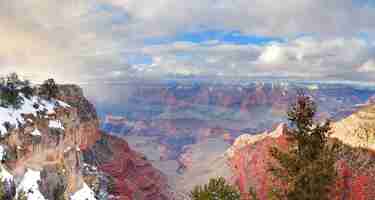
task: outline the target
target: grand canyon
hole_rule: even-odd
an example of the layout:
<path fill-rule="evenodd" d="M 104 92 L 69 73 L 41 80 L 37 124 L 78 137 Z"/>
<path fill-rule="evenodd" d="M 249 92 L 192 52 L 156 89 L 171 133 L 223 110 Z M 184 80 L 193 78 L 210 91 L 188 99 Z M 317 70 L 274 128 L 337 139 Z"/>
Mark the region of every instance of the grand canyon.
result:
<path fill-rule="evenodd" d="M 0 200 L 375 200 L 375 0 L 114 0 L 0 0 Z"/>
<path fill-rule="evenodd" d="M 248 187 L 243 181 L 244 173 L 251 173 L 255 175 L 264 173 L 265 166 L 256 161 L 257 157 L 263 158 L 267 156 L 267 145 L 255 151 L 261 154 L 253 158 L 251 153 L 240 153 L 247 148 L 253 149 L 253 143 L 258 144 L 264 141 L 270 145 L 278 141 L 269 138 L 275 133 L 279 135 L 287 121 L 286 112 L 300 90 L 306 91 L 319 105 L 317 120 L 331 119 L 340 124 L 339 122 L 354 121 L 348 123 L 362 123 L 361 120 L 350 120 L 352 115 L 373 102 L 373 96 L 375 92 L 372 87 L 364 87 L 353 85 L 284 81 L 250 81 L 245 84 L 236 84 L 230 85 L 202 83 L 198 81 L 184 82 L 172 81 L 150 85 L 135 84 L 131 86 L 132 92 L 116 106 L 111 109 L 106 109 L 105 105 L 97 104 L 101 118 L 101 129 L 110 135 L 127 140 L 131 148 L 141 153 L 158 169 L 167 177 L 169 186 L 174 190 L 178 198 L 186 198 L 191 190 L 198 184 L 207 183 L 209 179 L 220 176 L 244 188 Z M 349 145 L 355 146 L 356 137 L 354 133 L 355 128 L 341 128 L 334 128 L 338 138 L 344 142 L 353 141 Z M 237 171 L 246 166 L 251 167 L 243 172 Z M 251 160 L 251 163 L 243 163 L 242 159 Z M 266 174 L 257 177 L 265 180 Z M 253 183 L 257 188 L 260 183 Z"/>

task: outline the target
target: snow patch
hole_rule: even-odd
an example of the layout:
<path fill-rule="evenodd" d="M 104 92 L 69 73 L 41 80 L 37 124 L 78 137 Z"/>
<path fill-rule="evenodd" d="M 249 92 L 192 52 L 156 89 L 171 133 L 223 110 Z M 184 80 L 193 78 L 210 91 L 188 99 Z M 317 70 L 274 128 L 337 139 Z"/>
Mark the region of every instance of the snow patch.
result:
<path fill-rule="evenodd" d="M 95 195 L 95 193 L 88 187 L 86 183 L 84 183 L 83 186 L 83 188 L 79 190 L 71 196 L 71 200 L 96 200 Z"/>
<path fill-rule="evenodd" d="M 49 123 L 49 128 L 61 129 L 64 130 L 64 128 L 60 120 L 50 120 Z"/>
<path fill-rule="evenodd" d="M 26 193 L 27 197 L 28 200 L 45 200 L 44 196 L 43 196 L 39 190 L 39 186 L 38 183 L 40 180 L 40 172 L 29 169 L 28 168 L 26 172 L 24 175 L 22 180 L 17 189 L 17 192 L 23 191 Z"/>
<path fill-rule="evenodd" d="M 31 135 L 36 136 L 41 136 L 41 133 L 36 127 L 33 131 L 32 133 L 31 131 Z"/>
<path fill-rule="evenodd" d="M 20 94 L 21 98 L 22 98 L 23 102 L 20 108 L 16 109 L 12 107 L 4 108 L 6 107 L 0 107 L 0 135 L 2 136 L 7 135 L 8 131 L 5 124 L 7 123 L 15 128 L 19 128 L 20 125 L 24 125 L 26 122 L 22 115 L 27 114 L 31 114 L 37 116 L 38 112 L 46 111 L 47 114 L 54 114 L 57 104 L 64 107 L 69 107 L 69 105 L 63 102 L 56 100 L 47 101 L 37 96 L 33 96 L 29 99 L 22 94 Z M 37 108 L 33 105 L 38 105 Z"/>
<path fill-rule="evenodd" d="M 58 100 L 56 101 L 59 106 L 66 108 L 70 108 L 71 106 L 68 104 L 62 101 Z"/>
<path fill-rule="evenodd" d="M 8 181 L 12 181 L 13 179 L 13 175 L 11 175 L 1 164 L 0 168 L 1 172 L 0 170 L 0 180 L 3 182 Z"/>

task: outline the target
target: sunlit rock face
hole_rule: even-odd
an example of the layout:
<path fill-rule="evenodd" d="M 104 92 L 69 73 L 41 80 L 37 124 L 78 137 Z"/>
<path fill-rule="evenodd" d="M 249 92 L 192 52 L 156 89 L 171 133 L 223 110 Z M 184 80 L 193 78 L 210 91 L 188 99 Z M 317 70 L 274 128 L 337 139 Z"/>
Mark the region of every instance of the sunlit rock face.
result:
<path fill-rule="evenodd" d="M 3 181 L 20 180 L 14 184 L 18 191 L 25 191 L 29 199 L 55 199 L 57 192 L 62 188 L 66 188 L 64 194 L 65 198 L 74 200 L 83 199 L 168 199 L 169 195 L 165 192 L 167 187 L 164 175 L 157 170 L 140 154 L 131 150 L 128 146 L 127 142 L 121 139 L 106 136 L 99 128 L 99 121 L 94 106 L 84 97 L 81 89 L 73 85 L 61 85 L 58 100 L 45 100 L 35 97 L 25 101 L 24 105 L 19 109 L 0 110 L 4 115 L 0 118 L 10 122 L 0 144 L 0 152 L 2 160 L 0 177 Z M 109 180 L 114 180 L 112 189 L 108 189 Z M 110 144 L 107 147 L 101 144 Z"/>
<path fill-rule="evenodd" d="M 39 190 L 34 193 L 41 192 L 41 198 L 51 198 L 53 193 L 60 187 L 65 187 L 67 196 L 82 188 L 84 182 L 80 169 L 82 165 L 81 154 L 81 148 L 90 144 L 89 141 L 99 137 L 98 130 L 98 121 L 96 117 L 90 118 L 86 118 L 80 113 L 82 109 L 88 109 L 86 104 L 78 103 L 75 107 L 64 101 L 66 96 L 63 90 L 61 93 L 65 97 L 60 97 L 59 100 L 44 100 L 35 96 L 30 99 L 35 103 L 28 109 L 25 108 L 29 100 L 25 99 L 22 108 L 13 110 L 12 117 L 17 112 L 25 112 L 22 116 L 24 122 L 17 126 L 12 126 L 9 132 L 4 138 L 1 144 L 6 150 L 7 159 L 3 162 L 8 171 L 17 178 L 21 178 L 25 179 L 31 174 L 38 174 L 41 184 Z M 62 172 L 63 180 L 56 179 L 50 179 L 54 174 Z M 77 94 L 73 97 L 80 99 L 84 99 L 83 94 Z M 27 188 L 27 183 L 22 190 L 32 188 Z M 38 190 L 37 185 L 31 190 Z M 34 113 L 33 109 L 37 110 Z M 39 111 L 42 107 L 44 109 Z"/>
<path fill-rule="evenodd" d="M 373 175 L 375 172 L 375 154 L 370 144 L 364 148 L 358 148 L 359 144 L 352 141 L 359 141 L 357 135 L 353 134 L 354 127 L 358 127 L 358 123 L 363 123 L 363 121 L 358 119 L 359 112 L 366 115 L 364 116 L 370 117 L 371 108 L 368 107 L 361 110 L 357 113 L 341 121 L 334 124 L 333 134 L 331 141 L 336 140 L 340 145 L 337 157 L 336 168 L 338 172 L 338 176 L 336 182 L 331 189 L 330 199 L 375 199 L 375 178 Z M 228 149 L 227 153 L 235 179 L 236 183 L 240 189 L 245 199 L 246 199 L 249 187 L 254 188 L 260 200 L 266 200 L 268 194 L 272 188 L 284 186 L 279 182 L 270 179 L 271 174 L 268 170 L 271 163 L 276 164 L 275 160 L 269 154 L 271 147 L 275 147 L 286 150 L 288 148 L 287 131 L 286 126 L 279 126 L 273 133 L 260 136 L 252 136 L 240 137 L 235 141 L 235 145 Z M 344 125 L 346 127 L 351 126 L 351 128 L 343 130 Z"/>
<path fill-rule="evenodd" d="M 333 125 L 333 132 L 332 137 L 338 138 L 340 140 L 344 143 L 354 147 L 361 147 L 368 148 L 375 151 L 375 139 L 373 134 L 375 130 L 375 105 L 370 105 L 365 106 L 361 109 L 352 115 L 338 122 Z"/>

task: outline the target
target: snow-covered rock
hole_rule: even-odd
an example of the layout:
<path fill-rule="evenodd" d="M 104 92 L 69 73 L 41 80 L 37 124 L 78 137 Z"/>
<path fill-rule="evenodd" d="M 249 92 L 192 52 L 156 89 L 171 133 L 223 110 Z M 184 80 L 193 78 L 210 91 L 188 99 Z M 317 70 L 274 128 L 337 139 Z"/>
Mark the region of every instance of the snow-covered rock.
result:
<path fill-rule="evenodd" d="M 41 132 L 36 128 L 31 132 L 31 135 L 36 136 L 41 136 Z"/>
<path fill-rule="evenodd" d="M 96 200 L 95 195 L 95 193 L 88 187 L 86 183 L 84 183 L 82 188 L 75 193 L 71 196 L 71 200 Z"/>
<path fill-rule="evenodd" d="M 61 122 L 62 121 L 56 120 L 50 120 L 49 123 L 49 128 L 61 129 L 64 130 L 64 128 Z"/>
<path fill-rule="evenodd" d="M 21 97 L 23 102 L 20 108 L 16 109 L 12 107 L 4 108 L 6 107 L 0 107 L 0 132 L 1 136 L 7 135 L 8 131 L 5 124 L 7 123 L 13 127 L 18 128 L 20 124 L 24 124 L 27 122 L 22 115 L 27 114 L 31 114 L 37 116 L 38 112 L 46 111 L 47 114 L 54 114 L 55 110 L 58 106 L 65 107 L 69 107 L 69 105 L 61 101 L 55 100 L 48 101 L 41 98 L 37 96 L 34 96 L 29 99 L 25 97 L 21 93 Z"/>
<path fill-rule="evenodd" d="M 39 190 L 38 180 L 39 182 L 40 180 L 40 172 L 29 169 L 27 169 L 26 173 L 25 173 L 21 182 L 18 186 L 17 188 L 17 192 L 24 191 L 26 194 L 28 200 L 45 200 L 44 196 L 42 194 Z"/>
<path fill-rule="evenodd" d="M 13 175 L 8 172 L 1 164 L 0 166 L 0 179 L 2 182 L 9 181 L 13 180 Z"/>

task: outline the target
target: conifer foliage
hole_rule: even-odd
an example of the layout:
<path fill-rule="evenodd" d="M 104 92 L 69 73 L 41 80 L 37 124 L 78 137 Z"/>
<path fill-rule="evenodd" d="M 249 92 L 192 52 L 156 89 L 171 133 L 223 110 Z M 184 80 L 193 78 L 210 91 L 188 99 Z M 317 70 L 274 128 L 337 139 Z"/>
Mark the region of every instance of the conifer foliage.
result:
<path fill-rule="evenodd" d="M 225 179 L 220 177 L 215 179 L 210 179 L 209 183 L 203 186 L 196 186 L 192 192 L 191 192 L 190 196 L 192 200 L 239 200 L 240 198 L 240 193 L 235 187 L 230 185 L 231 184 L 226 183 Z"/>
<path fill-rule="evenodd" d="M 12 73 L 5 77 L 0 78 L 0 106 L 5 107 L 9 107 L 11 106 L 15 108 L 19 108 L 22 105 L 23 101 L 22 97 L 20 95 L 21 92 L 26 98 L 30 98 L 33 94 L 33 90 L 30 85 L 30 82 L 26 80 L 24 81 L 20 79 L 16 73 Z"/>
<path fill-rule="evenodd" d="M 313 100 L 308 96 L 301 92 L 297 97 L 296 103 L 292 105 L 288 113 L 288 118 L 291 123 L 291 129 L 288 134 L 290 141 L 290 145 L 288 151 L 283 151 L 276 148 L 271 148 L 271 154 L 279 163 L 269 168 L 275 178 L 284 183 L 282 188 L 275 188 L 270 194 L 270 199 L 305 200 L 329 200 L 329 188 L 334 182 L 336 177 L 335 158 L 337 146 L 328 143 L 328 139 L 331 125 L 329 120 L 323 123 L 315 123 L 314 118 L 316 111 L 316 106 Z"/>
<path fill-rule="evenodd" d="M 45 81 L 44 82 L 40 87 L 39 95 L 44 97 L 49 100 L 51 100 L 53 98 L 57 98 L 59 93 L 59 89 L 57 85 L 54 80 L 55 79 L 49 79 Z"/>

